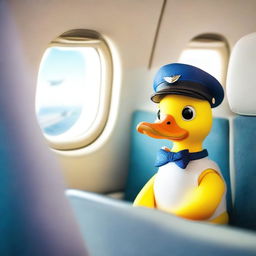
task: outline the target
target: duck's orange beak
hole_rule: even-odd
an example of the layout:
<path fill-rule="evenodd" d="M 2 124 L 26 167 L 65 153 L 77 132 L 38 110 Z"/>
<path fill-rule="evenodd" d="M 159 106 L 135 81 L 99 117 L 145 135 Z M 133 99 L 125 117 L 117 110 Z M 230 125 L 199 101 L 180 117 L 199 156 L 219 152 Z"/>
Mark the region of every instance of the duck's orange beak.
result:
<path fill-rule="evenodd" d="M 143 134 L 145 134 L 151 137 L 161 139 L 168 139 L 173 141 L 178 140 L 182 140 L 188 137 L 189 134 L 188 131 L 180 127 L 179 127 L 174 118 L 170 115 L 166 115 L 165 119 L 159 122 L 153 123 L 142 122 L 138 124 L 137 129 L 137 131 Z"/>

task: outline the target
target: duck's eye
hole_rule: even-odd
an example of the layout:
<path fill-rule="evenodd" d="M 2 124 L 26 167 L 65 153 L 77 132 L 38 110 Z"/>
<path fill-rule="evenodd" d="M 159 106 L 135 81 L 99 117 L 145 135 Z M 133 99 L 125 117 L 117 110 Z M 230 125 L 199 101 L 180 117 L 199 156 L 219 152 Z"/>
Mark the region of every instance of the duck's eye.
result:
<path fill-rule="evenodd" d="M 194 119 L 196 114 L 196 113 L 194 108 L 190 106 L 187 106 L 183 108 L 182 113 L 183 120 L 189 121 Z"/>
<path fill-rule="evenodd" d="M 157 113 L 157 117 L 160 121 L 161 116 L 160 118 L 160 110 L 159 109 Z"/>

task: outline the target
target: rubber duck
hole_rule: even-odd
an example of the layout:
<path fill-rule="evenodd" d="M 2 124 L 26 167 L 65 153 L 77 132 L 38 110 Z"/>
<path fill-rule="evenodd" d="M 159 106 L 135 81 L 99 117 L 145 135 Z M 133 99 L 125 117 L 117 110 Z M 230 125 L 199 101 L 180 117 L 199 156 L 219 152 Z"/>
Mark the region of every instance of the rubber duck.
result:
<path fill-rule="evenodd" d="M 218 165 L 209 158 L 207 150 L 203 148 L 203 141 L 210 132 L 212 125 L 212 108 L 218 106 L 222 101 L 224 96 L 224 92 L 222 87 L 218 80 L 206 72 L 196 67 L 190 65 L 178 63 L 173 63 L 161 67 L 157 73 L 154 80 L 154 93 L 151 98 L 152 101 L 158 104 L 159 109 L 157 115 L 157 120 L 153 123 L 141 122 L 137 127 L 138 132 L 157 139 L 167 139 L 173 141 L 173 146 L 171 149 L 164 147 L 158 151 L 155 165 L 159 167 L 158 171 L 146 184 L 139 193 L 134 202 L 134 206 L 142 206 L 159 209 L 183 218 L 196 221 L 205 221 L 213 223 L 224 224 L 228 223 L 228 216 L 226 208 L 226 185 Z"/>

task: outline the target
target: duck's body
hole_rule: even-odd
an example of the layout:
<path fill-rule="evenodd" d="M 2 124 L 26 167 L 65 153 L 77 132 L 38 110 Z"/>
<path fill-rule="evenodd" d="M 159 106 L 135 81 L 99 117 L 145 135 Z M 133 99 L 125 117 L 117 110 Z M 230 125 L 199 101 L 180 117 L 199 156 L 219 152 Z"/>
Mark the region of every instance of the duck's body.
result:
<path fill-rule="evenodd" d="M 228 217 L 226 209 L 226 188 L 225 183 L 218 166 L 207 157 L 197 160 L 191 161 L 185 169 L 181 168 L 174 163 L 169 163 L 159 168 L 157 173 L 152 178 L 145 186 L 138 195 L 133 205 L 155 208 L 174 214 L 178 216 L 193 220 L 202 220 L 214 223 L 224 224 L 228 222 Z"/>
<path fill-rule="evenodd" d="M 226 188 L 221 179 L 223 179 L 219 169 L 217 165 L 207 157 L 197 160 L 191 161 L 185 169 L 182 169 L 174 163 L 169 163 L 159 168 L 158 172 L 154 177 L 151 183 L 152 188 L 148 189 L 153 191 L 154 203 L 154 207 L 161 210 L 178 215 L 179 216 L 195 220 L 205 220 L 213 222 L 223 223 L 227 223 L 226 206 Z M 204 179 L 203 186 L 200 187 L 200 183 Z M 216 190 L 220 192 L 216 195 Z M 203 177 L 207 174 L 208 177 Z"/>
<path fill-rule="evenodd" d="M 226 210 L 226 185 L 219 168 L 216 164 L 208 158 L 207 150 L 203 150 L 202 143 L 212 127 L 212 118 L 211 105 L 207 99 L 187 96 L 188 92 L 192 95 L 186 84 L 184 96 L 181 89 L 179 92 L 176 84 L 173 91 L 168 91 L 166 88 L 155 95 L 159 103 L 159 107 L 160 111 L 159 120 L 152 124 L 143 122 L 138 125 L 138 131 L 151 137 L 155 138 L 172 140 L 174 144 L 171 153 L 169 149 L 161 150 L 157 160 L 158 172 L 151 178 L 138 195 L 134 202 L 134 206 L 144 206 L 156 208 L 176 215 L 188 219 L 206 221 L 223 224 L 228 222 L 228 216 Z M 185 76 L 187 71 L 194 71 L 194 67 L 184 65 L 186 69 Z M 179 70 L 181 64 L 173 64 L 177 66 Z M 208 74 L 202 71 L 206 79 Z M 167 67 L 172 69 L 172 63 Z M 217 81 L 213 80 L 214 84 Z"/>

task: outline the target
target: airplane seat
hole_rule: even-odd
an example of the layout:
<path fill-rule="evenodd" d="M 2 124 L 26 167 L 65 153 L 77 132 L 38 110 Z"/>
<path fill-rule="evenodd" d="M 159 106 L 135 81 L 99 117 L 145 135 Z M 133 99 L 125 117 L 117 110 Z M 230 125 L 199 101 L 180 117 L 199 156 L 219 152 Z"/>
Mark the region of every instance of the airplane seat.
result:
<path fill-rule="evenodd" d="M 235 194 L 233 212 L 231 221 L 233 225 L 254 230 L 256 230 L 256 174 L 256 145 L 255 141 L 256 135 L 256 105 L 255 94 L 256 82 L 255 78 L 256 64 L 256 33 L 252 33 L 240 39 L 235 46 L 231 55 L 227 79 L 227 94 L 229 103 L 232 111 L 238 115 L 233 120 L 233 136 L 232 138 L 234 147 L 233 150 L 235 178 Z"/>
<path fill-rule="evenodd" d="M 231 56 L 228 75 L 228 98 L 232 110 L 240 115 L 234 119 L 232 137 L 234 146 L 233 151 L 236 174 L 234 210 L 230 213 L 233 226 L 227 225 L 219 225 L 190 221 L 153 209 L 141 207 L 132 207 L 128 201 L 132 201 L 142 186 L 157 170 L 153 168 L 156 150 L 165 144 L 170 145 L 170 141 L 155 140 L 137 133 L 135 127 L 139 121 L 154 121 L 155 114 L 143 111 L 138 111 L 134 113 L 132 124 L 131 138 L 132 142 L 131 147 L 130 169 L 125 196 L 126 202 L 112 199 L 108 197 L 86 192 L 71 190 L 67 191 L 67 195 L 71 202 L 90 254 L 95 256 L 99 255 L 112 256 L 166 255 L 203 255 L 214 256 L 241 255 L 245 256 L 256 255 L 256 233 L 251 228 L 255 230 L 256 224 L 255 218 L 256 212 L 256 190 L 256 144 L 254 140 L 256 133 L 256 105 L 253 92 L 255 85 L 253 81 L 254 68 L 256 59 L 256 32 L 238 42 Z M 205 142 L 205 146 L 209 152 L 209 156 L 219 164 L 228 186 L 228 208 L 231 209 L 230 194 L 229 167 L 229 120 L 215 117 L 212 130 Z"/>
<path fill-rule="evenodd" d="M 142 121 L 151 122 L 156 119 L 156 115 L 157 114 L 145 111 L 136 111 L 133 115 L 131 129 L 131 138 L 130 161 L 127 183 L 125 191 L 125 200 L 129 201 L 133 201 L 141 189 L 145 184 L 157 171 L 157 169 L 154 165 L 156 154 L 157 151 L 163 146 L 171 147 L 172 142 L 167 140 L 157 140 L 141 134 L 136 131 L 137 124 Z M 218 164 L 221 170 L 227 185 L 227 201 L 229 214 L 231 211 L 231 196 L 229 170 L 229 121 L 224 118 L 214 118 L 212 129 L 204 143 L 204 147 L 208 150 L 210 158 Z"/>
<path fill-rule="evenodd" d="M 7 1 L 0 1 L 0 29 L 2 33 L 0 40 L 0 66 L 1 85 L 0 90 L 0 156 L 0 256 L 46 256 L 69 255 L 83 256 L 87 255 L 84 243 L 70 205 L 64 193 L 64 182 L 62 182 L 61 172 L 54 158 L 48 148 L 37 124 L 35 116 L 34 101 L 30 90 L 35 86 L 25 54 L 19 39 L 19 34 Z"/>
<path fill-rule="evenodd" d="M 252 256 L 256 254 L 255 234 L 247 231 L 238 229 L 223 225 L 219 225 L 189 221 L 158 210 L 141 207 L 132 207 L 130 203 L 110 198 L 105 196 L 87 192 L 75 190 L 68 190 L 67 195 L 72 205 L 84 239 L 86 243 L 89 255 L 98 256 L 140 256 L 142 255 L 153 256 L 157 255 L 162 256 L 185 256 L 189 255 L 226 256 L 230 255 L 235 256 Z"/>

